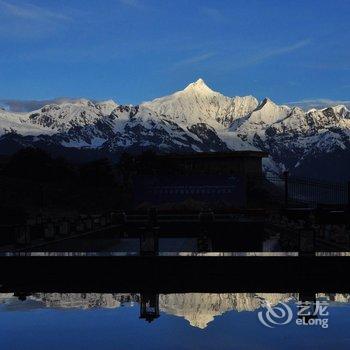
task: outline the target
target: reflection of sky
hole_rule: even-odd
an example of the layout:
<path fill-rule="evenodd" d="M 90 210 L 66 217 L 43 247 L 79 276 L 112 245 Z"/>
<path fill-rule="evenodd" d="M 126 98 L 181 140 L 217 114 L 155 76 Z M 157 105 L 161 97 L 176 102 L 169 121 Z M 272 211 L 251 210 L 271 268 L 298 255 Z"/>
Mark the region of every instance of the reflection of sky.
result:
<path fill-rule="evenodd" d="M 350 323 L 348 304 L 337 303 L 337 307 L 329 306 L 329 329 L 324 329 L 315 326 L 303 327 L 298 326 L 293 323 L 271 329 L 266 328 L 259 323 L 257 315 L 258 309 L 252 312 L 246 311 L 229 311 L 218 317 L 204 329 L 189 326 L 188 322 L 182 318 L 167 314 L 162 312 L 160 317 L 150 324 L 139 318 L 139 308 L 137 303 L 134 307 L 121 307 L 109 309 L 98 308 L 85 310 L 77 309 L 58 309 L 42 308 L 34 309 L 26 308 L 16 312 L 5 312 L 1 306 L 0 319 L 0 349 L 52 349 L 161 349 L 190 349 L 194 348 L 207 349 L 245 349 L 281 349 L 348 349 L 350 345 L 349 327 Z"/>

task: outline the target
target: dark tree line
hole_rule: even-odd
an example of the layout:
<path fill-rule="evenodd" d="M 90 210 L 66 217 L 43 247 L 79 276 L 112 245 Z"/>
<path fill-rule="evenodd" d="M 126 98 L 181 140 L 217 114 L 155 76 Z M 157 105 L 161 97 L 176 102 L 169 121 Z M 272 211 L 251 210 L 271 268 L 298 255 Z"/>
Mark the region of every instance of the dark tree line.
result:
<path fill-rule="evenodd" d="M 146 151 L 137 156 L 126 153 L 122 153 L 117 164 L 106 158 L 83 163 L 72 163 L 61 157 L 54 157 L 42 149 L 36 148 L 25 148 L 4 159 L 0 159 L 0 206 L 7 207 L 19 206 L 27 211 L 44 211 L 65 210 L 79 212 L 100 212 L 113 209 L 127 209 L 132 206 L 133 176 L 139 173 L 146 174 L 153 173 L 155 165 L 155 153 L 151 151 Z"/>
<path fill-rule="evenodd" d="M 14 206 L 21 207 L 28 211 L 53 211 L 100 212 L 122 206 L 124 201 L 123 196 L 123 187 L 120 182 L 116 166 L 107 159 L 102 159 L 80 164 L 73 164 L 62 158 L 55 158 L 43 150 L 34 148 L 24 148 L 1 162 L 0 167 L 0 206 L 9 208 Z"/>
<path fill-rule="evenodd" d="M 8 160 L 4 162 L 0 170 L 0 176 L 3 176 L 14 179 L 25 180 L 41 183 L 52 183 L 65 185 L 67 183 L 79 185 L 106 187 L 115 185 L 116 181 L 113 166 L 108 159 L 102 159 L 78 165 L 67 162 L 64 158 L 53 158 L 46 152 L 40 149 L 34 148 L 25 148 L 12 155 Z"/>

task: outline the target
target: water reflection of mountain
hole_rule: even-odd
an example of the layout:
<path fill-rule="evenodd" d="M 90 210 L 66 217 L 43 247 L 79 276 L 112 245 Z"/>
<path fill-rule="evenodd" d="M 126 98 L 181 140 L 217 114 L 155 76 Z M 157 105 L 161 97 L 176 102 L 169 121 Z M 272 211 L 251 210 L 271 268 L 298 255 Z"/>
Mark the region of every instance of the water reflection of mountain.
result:
<path fill-rule="evenodd" d="M 276 304 L 281 301 L 289 299 L 293 297 L 293 295 L 287 294 L 260 294 L 260 295 L 248 293 L 227 293 L 223 294 L 201 293 L 190 293 L 186 294 L 176 294 L 160 295 L 160 309 L 166 313 L 169 314 L 185 318 L 190 324 L 192 326 L 204 329 L 215 317 L 223 314 L 228 311 L 253 311 L 259 308 L 264 301 L 268 301 L 272 304 Z"/>
<path fill-rule="evenodd" d="M 191 326 L 197 327 L 202 329 L 207 327 L 210 322 L 214 320 L 214 317 L 219 316 L 229 311 L 234 311 L 238 312 L 247 311 L 253 311 L 261 307 L 262 303 L 267 302 L 273 305 L 287 301 L 298 300 L 298 294 L 264 293 L 224 293 L 220 294 L 208 293 L 179 293 L 177 294 L 167 294 L 159 295 L 159 310 L 167 314 L 182 317 L 188 321 Z M 123 306 L 132 306 L 136 303 L 140 303 L 140 296 L 137 294 L 110 294 L 88 293 L 37 293 L 28 297 L 25 302 L 19 301 L 18 298 L 10 294 L 0 294 L 0 304 L 4 305 L 0 308 L 7 311 L 24 310 L 39 308 L 85 309 L 100 308 L 117 308 Z M 320 293 L 316 296 L 320 298 L 325 298 L 332 303 L 350 303 L 350 294 L 328 294 Z"/>

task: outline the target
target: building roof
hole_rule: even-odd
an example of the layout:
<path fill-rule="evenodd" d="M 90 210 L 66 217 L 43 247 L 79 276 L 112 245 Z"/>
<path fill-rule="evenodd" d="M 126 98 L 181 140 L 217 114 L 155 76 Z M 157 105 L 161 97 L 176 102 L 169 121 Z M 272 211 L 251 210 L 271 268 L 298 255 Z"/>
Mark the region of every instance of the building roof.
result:
<path fill-rule="evenodd" d="M 218 159 L 227 158 L 264 158 L 268 157 L 268 153 L 260 151 L 234 151 L 230 152 L 209 152 L 187 153 L 182 154 L 178 153 L 156 155 L 162 159 L 193 159 L 214 158 Z"/>

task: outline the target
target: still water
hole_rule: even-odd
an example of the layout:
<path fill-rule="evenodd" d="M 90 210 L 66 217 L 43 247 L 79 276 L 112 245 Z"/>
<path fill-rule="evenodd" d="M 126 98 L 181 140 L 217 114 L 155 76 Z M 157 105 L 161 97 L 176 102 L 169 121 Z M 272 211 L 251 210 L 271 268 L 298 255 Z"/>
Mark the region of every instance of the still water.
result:
<path fill-rule="evenodd" d="M 326 294 L 320 293 L 307 297 L 294 293 L 223 293 L 219 294 L 209 293 L 164 294 L 142 295 L 138 294 L 56 293 L 35 293 L 24 298 L 8 294 L 0 294 L 0 350 L 46 349 L 56 350 L 70 349 L 239 349 L 350 349 L 350 294 Z M 308 313 L 311 305 L 312 311 L 319 314 L 314 317 L 303 317 L 301 312 Z M 325 328 L 315 320 L 326 320 Z M 269 314 L 266 304 L 273 311 Z M 314 303 L 307 304 L 312 299 Z"/>

